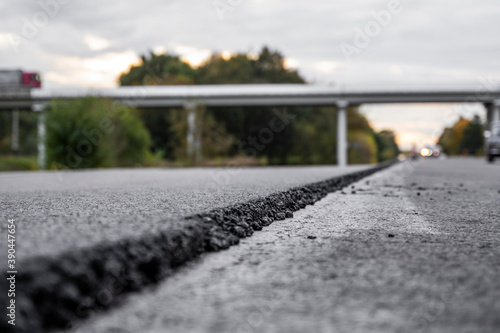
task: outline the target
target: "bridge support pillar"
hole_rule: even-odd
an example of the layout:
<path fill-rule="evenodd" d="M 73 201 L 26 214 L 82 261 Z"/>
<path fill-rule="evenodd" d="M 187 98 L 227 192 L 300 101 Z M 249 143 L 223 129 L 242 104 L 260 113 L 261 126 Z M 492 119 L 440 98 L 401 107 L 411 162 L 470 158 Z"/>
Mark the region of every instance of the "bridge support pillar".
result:
<path fill-rule="evenodd" d="M 202 158 L 202 129 L 201 131 L 202 114 L 204 109 L 204 105 L 194 102 L 188 102 L 184 107 L 187 112 L 187 123 L 188 127 L 187 132 L 187 155 L 190 165 L 198 165 Z"/>
<path fill-rule="evenodd" d="M 491 123 L 492 117 L 493 108 L 493 104 L 487 103 L 485 103 L 483 104 L 486 110 L 486 126 L 485 130 L 488 130 Z"/>
<path fill-rule="evenodd" d="M 46 168 L 46 133 L 45 114 L 44 110 L 46 106 L 43 104 L 35 104 L 32 106 L 32 110 L 38 113 L 38 121 L 37 125 L 38 143 L 37 147 L 38 149 L 38 170 L 42 170 Z"/>
<path fill-rule="evenodd" d="M 348 162 L 347 149 L 347 113 L 348 101 L 338 101 L 337 104 L 337 165 L 341 167 L 345 167 Z"/>
<path fill-rule="evenodd" d="M 12 130 L 11 149 L 13 154 L 16 155 L 19 153 L 19 110 L 15 109 L 12 113 Z"/>
<path fill-rule="evenodd" d="M 493 123 L 498 122 L 496 123 L 500 122 L 500 100 L 495 100 L 493 104 L 492 111 L 491 122 Z"/>

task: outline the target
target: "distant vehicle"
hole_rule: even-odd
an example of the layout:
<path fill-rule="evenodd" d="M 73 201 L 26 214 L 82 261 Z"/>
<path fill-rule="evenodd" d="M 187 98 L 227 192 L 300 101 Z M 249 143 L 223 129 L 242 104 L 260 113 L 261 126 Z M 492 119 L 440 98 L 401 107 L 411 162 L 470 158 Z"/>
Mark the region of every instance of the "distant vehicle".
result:
<path fill-rule="evenodd" d="M 0 89 L 7 89 L 30 88 L 41 88 L 41 79 L 39 73 L 35 72 L 25 72 L 21 70 L 0 70 Z"/>
<path fill-rule="evenodd" d="M 500 157 L 500 123 L 496 123 L 491 126 L 491 130 L 489 131 L 485 131 L 486 143 L 486 150 L 485 148 L 487 160 L 490 162 L 494 161 L 495 157 Z"/>
<path fill-rule="evenodd" d="M 442 151 L 441 147 L 437 145 L 425 145 L 420 151 L 420 155 L 423 157 L 432 157 L 436 158 L 441 156 L 442 155 L 441 151 Z"/>

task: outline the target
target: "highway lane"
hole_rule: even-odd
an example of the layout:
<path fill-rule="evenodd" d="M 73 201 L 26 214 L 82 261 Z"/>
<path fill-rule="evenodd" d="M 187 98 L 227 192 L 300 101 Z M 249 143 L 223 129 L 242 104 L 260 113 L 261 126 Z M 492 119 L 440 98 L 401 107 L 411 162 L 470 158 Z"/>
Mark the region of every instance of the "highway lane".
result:
<path fill-rule="evenodd" d="M 159 230 L 184 223 L 183 217 L 258 198 L 294 187 L 369 168 L 368 164 L 341 168 L 333 166 L 304 167 L 224 168 L 161 169 L 126 169 L 36 172 L 10 172 L 0 173 L 0 221 L 16 219 L 18 252 L 22 261 L 35 255 L 52 256 L 68 250 L 91 246 L 103 242 L 114 242 L 124 238 L 137 237 L 144 233 L 155 233 Z M 0 250 L 6 251 L 6 240 L 3 236 L 0 240 Z M 0 224 L 0 233 L 5 235 L 7 226 L 7 222 Z M 6 264 L 1 261 L 0 268 Z"/>
<path fill-rule="evenodd" d="M 331 194 L 314 205 L 295 213 L 293 218 L 275 222 L 249 238 L 223 252 L 205 254 L 181 269 L 158 286 L 129 297 L 121 307 L 108 312 L 91 309 L 88 314 L 92 319 L 76 328 L 77 332 L 372 332 L 498 332 L 500 328 L 500 181 L 500 164 L 489 165 L 482 159 L 465 158 L 442 160 L 425 160 L 397 165 L 362 180 L 345 189 Z"/>

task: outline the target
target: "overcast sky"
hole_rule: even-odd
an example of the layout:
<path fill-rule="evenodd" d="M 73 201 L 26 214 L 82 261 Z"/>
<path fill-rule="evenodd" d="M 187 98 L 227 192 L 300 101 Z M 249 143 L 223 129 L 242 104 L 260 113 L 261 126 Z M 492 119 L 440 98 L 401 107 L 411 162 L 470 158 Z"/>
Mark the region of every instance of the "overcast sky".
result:
<path fill-rule="evenodd" d="M 0 2 L 0 67 L 40 71 L 46 88 L 77 87 L 101 88 L 116 86 L 117 75 L 138 60 L 138 56 L 152 50 L 176 53 L 195 66 L 213 52 L 258 52 L 264 44 L 283 52 L 290 67 L 294 67 L 310 82 L 318 84 L 381 86 L 385 85 L 434 86 L 476 86 L 485 81 L 500 83 L 500 2 L 496 0 L 419 0 L 349 0 L 283 1 L 261 0 L 146 0 L 130 2 L 115 0 L 18 0 Z M 406 149 L 413 142 L 425 144 L 460 115 L 470 116 L 475 112 L 485 113 L 481 106 L 438 105 L 378 106 L 364 106 L 363 110 L 376 128 L 390 128 L 398 133 L 400 141 Z"/>

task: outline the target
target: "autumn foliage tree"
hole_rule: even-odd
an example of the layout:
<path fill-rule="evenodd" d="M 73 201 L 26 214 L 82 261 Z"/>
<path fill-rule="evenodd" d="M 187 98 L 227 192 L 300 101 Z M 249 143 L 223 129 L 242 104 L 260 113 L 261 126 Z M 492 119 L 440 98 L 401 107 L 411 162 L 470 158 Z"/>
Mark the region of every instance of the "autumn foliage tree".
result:
<path fill-rule="evenodd" d="M 445 128 L 438 140 L 438 143 L 446 154 L 451 155 L 469 154 L 474 155 L 481 154 L 484 142 L 483 139 L 483 127 L 479 116 L 475 115 L 473 119 L 471 120 L 461 117 L 456 121 L 452 127 Z"/>

